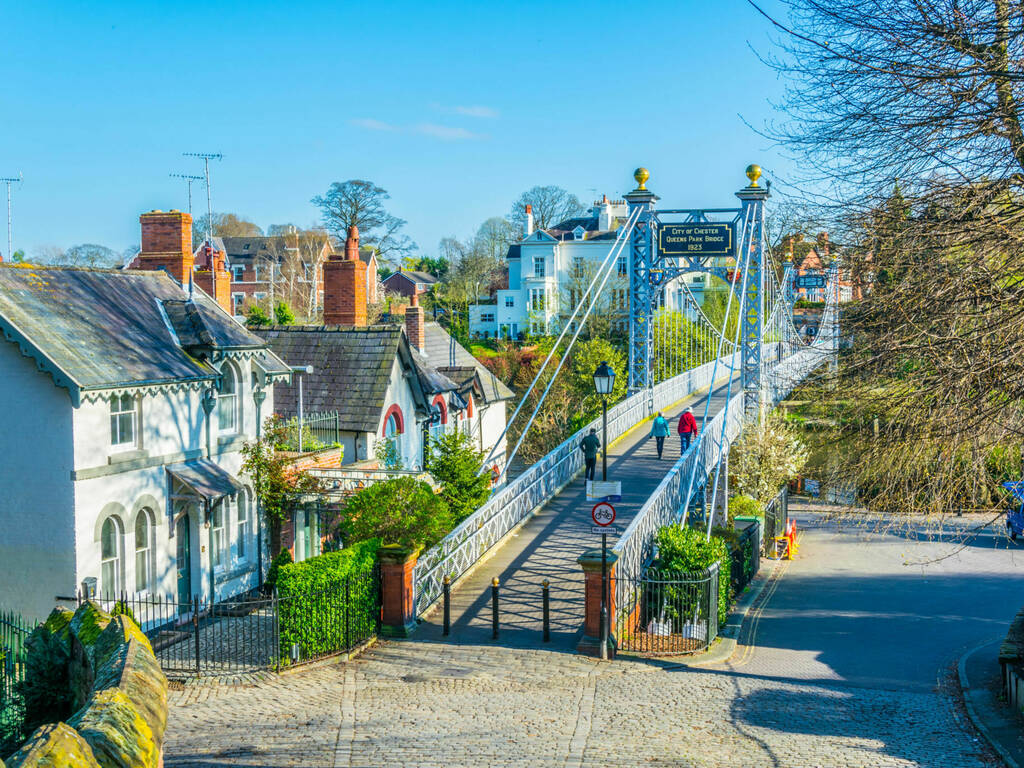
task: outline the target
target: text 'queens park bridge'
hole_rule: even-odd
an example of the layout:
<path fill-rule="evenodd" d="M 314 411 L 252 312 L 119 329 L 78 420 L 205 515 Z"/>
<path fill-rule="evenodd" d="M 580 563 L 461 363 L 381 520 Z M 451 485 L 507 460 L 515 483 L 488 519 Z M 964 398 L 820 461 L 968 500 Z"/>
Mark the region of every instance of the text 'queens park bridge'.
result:
<path fill-rule="evenodd" d="M 546 386 L 557 374 L 625 251 L 630 262 L 628 396 L 607 410 L 609 477 L 623 484 L 616 529 L 622 532 L 612 548 L 620 577 L 640 574 L 651 557 L 653 537 L 660 527 L 683 519 L 693 502 L 718 485 L 719 466 L 745 421 L 754 420 L 787 396 L 798 383 L 835 355 L 838 347 L 838 271 L 835 262 L 828 272 L 820 331 L 810 343 L 793 326 L 792 264 L 774 265 L 765 234 L 765 207 L 770 190 L 759 182 L 760 167 L 748 167 L 749 184 L 738 191 L 739 208 L 658 209 L 659 198 L 647 188 L 648 171 L 636 170 L 637 188 L 625 196 L 629 213 L 552 349 L 568 344 Z M 502 584 L 502 640 L 532 644 L 539 638 L 541 583 L 551 582 L 552 642 L 568 643 L 577 634 L 583 614 L 583 578 L 576 559 L 597 543 L 581 473 L 584 461 L 578 445 L 592 427 L 601 432 L 601 418 L 585 426 L 492 494 L 491 498 L 434 547 L 422 553 L 412 570 L 413 616 L 424 619 L 423 635 L 439 632 L 438 606 L 447 576 L 452 588 L 452 638 L 469 643 L 490 635 L 490 586 L 493 577 Z M 700 432 L 681 455 L 678 444 L 670 443 L 665 460 L 658 461 L 645 429 L 636 429 L 659 411 L 673 421 L 685 406 L 692 407 Z M 684 277 L 692 272 L 719 278 L 729 285 L 725 318 L 737 307 L 739 322 L 720 329 L 708 320 Z M 508 421 L 527 416 L 521 404 Z M 673 326 L 685 322 L 691 330 L 682 335 Z M 524 435 L 539 409 L 539 403 L 525 423 Z M 534 382 L 535 386 L 552 360 L 550 355 Z"/>

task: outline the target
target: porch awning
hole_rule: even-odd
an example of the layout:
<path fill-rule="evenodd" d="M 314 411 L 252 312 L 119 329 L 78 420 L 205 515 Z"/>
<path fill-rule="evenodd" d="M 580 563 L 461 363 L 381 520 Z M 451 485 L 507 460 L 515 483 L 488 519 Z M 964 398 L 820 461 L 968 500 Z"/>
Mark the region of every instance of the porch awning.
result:
<path fill-rule="evenodd" d="M 192 490 L 201 497 L 211 503 L 229 495 L 233 495 L 244 489 L 243 484 L 229 473 L 213 462 L 207 459 L 199 459 L 172 465 L 166 468 L 169 474 Z"/>

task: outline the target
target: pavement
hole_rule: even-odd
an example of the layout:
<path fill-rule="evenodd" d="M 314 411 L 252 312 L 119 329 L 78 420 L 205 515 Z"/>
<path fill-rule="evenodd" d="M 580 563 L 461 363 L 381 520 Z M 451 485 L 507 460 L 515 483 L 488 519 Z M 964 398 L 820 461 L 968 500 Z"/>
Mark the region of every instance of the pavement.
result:
<path fill-rule="evenodd" d="M 974 724 L 1009 768 L 1021 768 L 1024 764 L 1024 716 L 1019 712 L 1015 712 L 1001 697 L 1001 681 L 998 655 L 1003 636 L 981 643 L 963 656 L 958 665 L 958 674 L 968 715 Z"/>
<path fill-rule="evenodd" d="M 1016 612 L 1024 581 L 1020 554 L 997 531 L 973 535 L 956 527 L 933 532 L 915 524 L 876 530 L 796 509 L 804 537 L 797 558 L 765 567 L 730 656 L 688 666 L 675 659 L 620 658 L 606 663 L 574 654 L 567 647 L 540 648 L 463 633 L 446 642 L 418 633 L 411 639 L 383 641 L 352 662 L 326 665 L 248 686 L 196 688 L 172 692 L 164 765 L 181 766 L 628 766 L 682 767 L 839 766 L 969 768 L 1000 765 L 1000 759 L 972 724 L 960 695 L 956 663 L 969 652 L 1003 633 Z"/>

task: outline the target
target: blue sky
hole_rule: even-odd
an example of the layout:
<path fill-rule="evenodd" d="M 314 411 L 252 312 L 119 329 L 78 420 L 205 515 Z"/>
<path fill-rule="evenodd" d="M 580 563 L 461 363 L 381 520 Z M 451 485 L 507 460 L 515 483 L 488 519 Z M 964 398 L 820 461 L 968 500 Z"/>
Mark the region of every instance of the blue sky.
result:
<path fill-rule="evenodd" d="M 588 201 L 629 191 L 633 167 L 645 164 L 664 207 L 728 206 L 750 161 L 784 175 L 787 167 L 781 153 L 743 123 L 762 124 L 782 86 L 751 51 L 768 49 L 768 23 L 742 0 L 623 3 L 338 2 L 324 3 L 23 3 L 1 0 L 0 19 L 5 45 L 0 93 L 0 176 L 25 173 L 14 200 L 14 247 L 28 250 L 94 241 L 119 250 L 138 242 L 138 213 L 155 208 L 186 208 L 186 185 L 168 173 L 201 173 L 201 162 L 182 157 L 184 151 L 222 151 L 224 160 L 212 165 L 214 210 L 237 212 L 264 227 L 273 223 L 311 224 L 318 216 L 309 200 L 337 180 L 368 178 L 390 191 L 390 211 L 408 221 L 407 232 L 428 255 L 445 235 L 467 236 L 489 215 L 505 215 L 518 194 L 534 184 L 559 184 Z M 198 216 L 206 202 L 198 185 L 193 206 Z"/>

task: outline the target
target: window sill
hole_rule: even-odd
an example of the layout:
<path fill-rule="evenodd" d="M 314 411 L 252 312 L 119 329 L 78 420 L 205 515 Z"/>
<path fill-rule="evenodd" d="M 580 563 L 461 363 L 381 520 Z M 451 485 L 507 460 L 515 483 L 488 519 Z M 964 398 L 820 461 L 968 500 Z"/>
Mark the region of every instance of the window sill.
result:
<path fill-rule="evenodd" d="M 108 457 L 108 465 L 111 465 L 148 458 L 149 452 L 143 449 L 127 449 L 111 453 Z"/>

